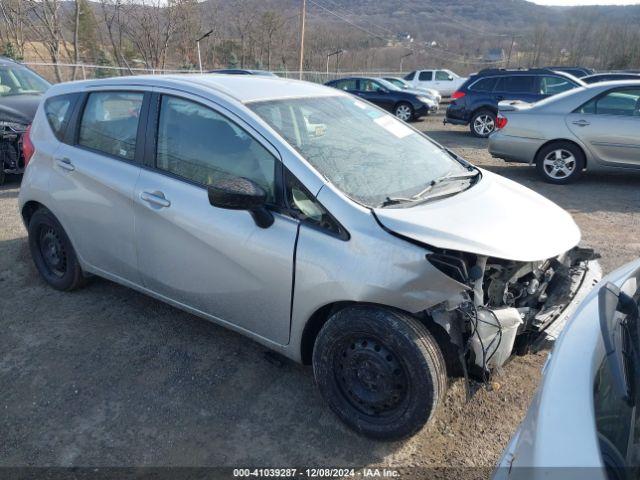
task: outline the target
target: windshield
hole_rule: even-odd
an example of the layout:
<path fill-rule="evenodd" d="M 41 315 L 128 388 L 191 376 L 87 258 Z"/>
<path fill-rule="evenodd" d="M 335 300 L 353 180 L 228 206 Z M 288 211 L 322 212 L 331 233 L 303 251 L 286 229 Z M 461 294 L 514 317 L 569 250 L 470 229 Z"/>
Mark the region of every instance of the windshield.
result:
<path fill-rule="evenodd" d="M 407 83 L 403 80 L 396 78 L 387 78 L 389 79 L 384 79 L 401 89 L 403 89 L 407 87 Z"/>
<path fill-rule="evenodd" d="M 398 197 L 409 198 L 418 194 L 435 181 L 443 177 L 467 173 L 469 169 L 445 151 L 398 119 L 369 104 L 349 96 L 331 96 L 267 101 L 250 103 L 249 107 L 270 125 L 322 175 L 353 200 L 370 207 L 378 207 L 388 199 Z"/>
<path fill-rule="evenodd" d="M 0 67 L 0 97 L 16 95 L 35 94 L 39 94 L 43 93 L 49 88 L 50 84 L 44 79 L 27 68 L 17 66 L 15 67 Z"/>
<path fill-rule="evenodd" d="M 393 83 L 392 84 L 391 82 L 381 78 L 376 80 L 386 88 L 391 91 L 398 91 L 402 89 L 400 88 Z"/>

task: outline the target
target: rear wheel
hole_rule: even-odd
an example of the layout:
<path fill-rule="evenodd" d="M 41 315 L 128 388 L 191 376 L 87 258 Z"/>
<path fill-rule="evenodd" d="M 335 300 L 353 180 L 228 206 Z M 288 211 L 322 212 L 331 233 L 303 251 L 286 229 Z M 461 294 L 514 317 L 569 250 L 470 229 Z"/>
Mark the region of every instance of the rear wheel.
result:
<path fill-rule="evenodd" d="M 475 136 L 481 138 L 486 138 L 495 130 L 496 118 L 496 114 L 489 110 L 480 110 L 474 114 L 469 125 L 471 133 Z"/>
<path fill-rule="evenodd" d="M 350 427 L 360 433 L 373 438 L 391 440 L 410 436 L 419 430 L 431 419 L 446 391 L 446 369 L 438 345 L 425 326 L 410 316 L 391 310 L 366 306 L 344 308 L 330 318 L 318 335 L 313 352 L 313 366 L 315 379 L 323 396 L 337 416 Z"/>
<path fill-rule="evenodd" d="M 54 288 L 65 291 L 74 290 L 84 285 L 86 281 L 72 245 L 60 223 L 50 211 L 41 208 L 34 213 L 30 221 L 28 230 L 30 251 L 37 269 L 45 281 Z"/>
<path fill-rule="evenodd" d="M 560 141 L 547 145 L 539 151 L 536 157 L 536 169 L 543 179 L 549 183 L 558 184 L 565 184 L 570 183 L 578 179 L 581 175 L 585 165 L 585 158 L 581 149 L 574 144 L 569 142 Z"/>
<path fill-rule="evenodd" d="M 414 115 L 414 111 L 412 106 L 409 103 L 403 102 L 398 104 L 395 108 L 394 113 L 396 117 L 403 121 L 407 122 L 412 119 Z"/>

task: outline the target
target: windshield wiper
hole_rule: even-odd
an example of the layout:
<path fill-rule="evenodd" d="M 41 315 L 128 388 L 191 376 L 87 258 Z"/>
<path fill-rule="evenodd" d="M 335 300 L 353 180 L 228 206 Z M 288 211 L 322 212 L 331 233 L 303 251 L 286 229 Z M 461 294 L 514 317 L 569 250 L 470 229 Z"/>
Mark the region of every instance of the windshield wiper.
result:
<path fill-rule="evenodd" d="M 456 174 L 452 173 L 452 172 L 442 177 L 437 178 L 430 182 L 428 186 L 421 191 L 411 197 L 413 200 L 417 200 L 421 198 L 434 188 L 436 186 L 440 184 L 452 181 L 469 179 L 474 178 L 480 174 L 479 170 L 474 170 L 466 173 L 462 173 Z"/>
<path fill-rule="evenodd" d="M 428 185 L 428 186 L 416 194 L 410 197 L 387 197 L 377 208 L 383 208 L 388 206 L 411 202 L 415 202 L 419 200 L 437 185 L 451 181 L 471 179 L 476 177 L 480 174 L 479 170 L 473 170 L 466 173 L 455 173 L 451 172 L 445 176 L 432 180 Z"/>

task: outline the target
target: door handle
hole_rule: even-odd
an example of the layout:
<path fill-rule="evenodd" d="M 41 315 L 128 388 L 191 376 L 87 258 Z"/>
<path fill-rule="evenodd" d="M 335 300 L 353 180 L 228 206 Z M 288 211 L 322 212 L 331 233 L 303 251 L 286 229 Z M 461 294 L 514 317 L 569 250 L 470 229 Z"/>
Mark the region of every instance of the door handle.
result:
<path fill-rule="evenodd" d="M 171 202 L 167 199 L 165 197 L 163 193 L 158 191 L 150 192 L 145 191 L 140 194 L 140 199 L 148 203 L 159 207 L 166 208 L 170 206 Z"/>
<path fill-rule="evenodd" d="M 581 119 L 581 120 L 571 122 L 575 125 L 583 127 L 586 126 L 590 125 L 590 122 L 589 122 L 585 120 Z"/>
<path fill-rule="evenodd" d="M 56 165 L 62 169 L 70 172 L 75 170 L 75 166 L 74 166 L 69 158 L 63 157 L 59 157 L 55 158 Z"/>

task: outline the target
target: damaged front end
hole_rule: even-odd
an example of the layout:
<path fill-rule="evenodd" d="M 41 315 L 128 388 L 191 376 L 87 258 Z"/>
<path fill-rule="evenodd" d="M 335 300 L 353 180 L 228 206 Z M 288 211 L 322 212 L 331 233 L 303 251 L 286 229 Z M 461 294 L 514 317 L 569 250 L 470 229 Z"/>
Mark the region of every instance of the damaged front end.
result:
<path fill-rule="evenodd" d="M 575 247 L 562 255 L 539 262 L 514 261 L 450 251 L 441 251 L 428 255 L 428 259 L 435 267 L 468 287 L 463 302 L 446 302 L 424 312 L 448 332 L 452 342 L 457 345 L 464 368 L 484 378 L 489 371 L 502 365 L 514 353 L 524 353 L 538 348 L 545 342 L 556 338 L 571 312 L 601 277 L 601 271 L 596 261 L 597 255 L 590 249 Z"/>
<path fill-rule="evenodd" d="M 0 121 L 0 184 L 2 184 L 4 179 L 4 174 L 23 174 L 25 165 L 22 149 L 23 136 L 27 129 L 27 125 L 14 122 Z"/>

